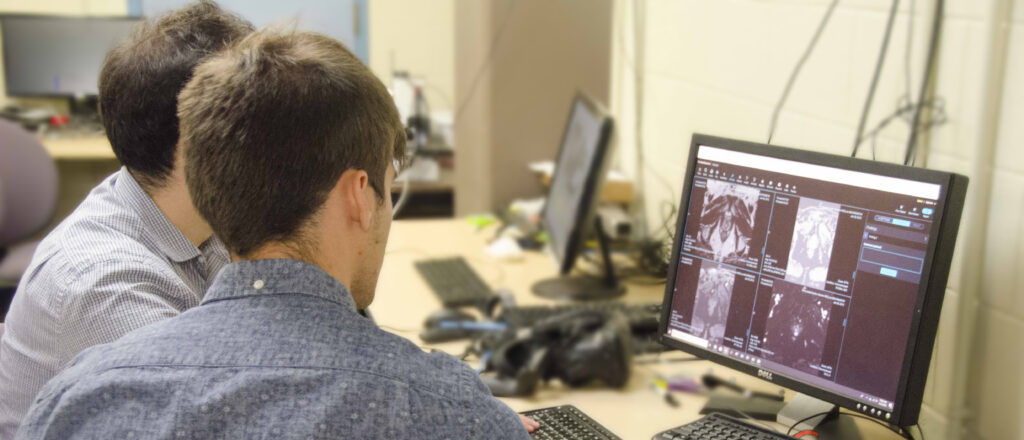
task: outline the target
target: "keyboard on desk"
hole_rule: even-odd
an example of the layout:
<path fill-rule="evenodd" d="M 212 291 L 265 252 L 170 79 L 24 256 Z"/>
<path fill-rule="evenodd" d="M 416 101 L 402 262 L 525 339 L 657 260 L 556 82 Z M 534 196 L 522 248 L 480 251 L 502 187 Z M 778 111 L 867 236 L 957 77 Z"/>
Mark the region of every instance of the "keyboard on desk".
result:
<path fill-rule="evenodd" d="M 544 440 L 573 440 L 577 439 L 590 440 L 620 440 L 622 439 L 572 405 L 558 406 L 528 411 L 521 413 L 540 423 L 540 427 L 531 434 L 531 439 Z"/>
<path fill-rule="evenodd" d="M 451 308 L 467 306 L 475 306 L 493 297 L 492 291 L 462 257 L 452 257 L 450 258 L 439 258 L 416 261 L 414 266 L 427 283 L 438 298 L 443 303 L 444 307 Z"/>
<path fill-rule="evenodd" d="M 718 413 L 711 413 L 702 418 L 682 426 L 656 434 L 651 440 L 769 440 L 792 439 L 792 437 L 744 422 L 740 420 Z"/>

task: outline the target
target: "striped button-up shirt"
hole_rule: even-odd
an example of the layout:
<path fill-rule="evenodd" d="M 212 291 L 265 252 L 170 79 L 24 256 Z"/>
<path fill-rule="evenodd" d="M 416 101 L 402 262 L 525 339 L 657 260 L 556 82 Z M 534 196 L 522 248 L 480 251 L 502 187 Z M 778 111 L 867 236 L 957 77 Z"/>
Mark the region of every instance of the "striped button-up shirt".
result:
<path fill-rule="evenodd" d="M 173 225 L 127 171 L 124 167 L 91 191 L 85 200 L 40 243 L 27 270 L 22 278 L 10 308 L 0 344 L 0 438 L 11 438 L 40 388 L 82 350 L 95 345 L 110 342 L 135 329 L 176 315 L 199 304 L 214 275 L 229 261 L 227 251 L 219 241 L 212 239 L 197 248 Z"/>
<path fill-rule="evenodd" d="M 201 305 L 171 319 L 135 331 L 114 342 L 87 349 L 43 388 L 22 424 L 17 438 L 38 440 L 99 439 L 449 439 L 530 440 L 523 425 L 512 409 L 493 397 L 470 366 L 444 353 L 425 353 L 408 340 L 379 329 L 373 322 L 357 314 L 355 303 L 344 285 L 316 266 L 286 258 L 230 263 L 219 273 Z"/>

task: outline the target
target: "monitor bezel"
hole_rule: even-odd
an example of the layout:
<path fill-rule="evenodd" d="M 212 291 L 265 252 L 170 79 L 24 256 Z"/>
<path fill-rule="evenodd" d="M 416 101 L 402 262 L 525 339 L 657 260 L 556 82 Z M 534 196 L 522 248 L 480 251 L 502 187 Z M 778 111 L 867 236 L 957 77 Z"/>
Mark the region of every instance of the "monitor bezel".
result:
<path fill-rule="evenodd" d="M 866 408 L 856 409 L 861 402 L 773 371 L 771 382 L 885 422 L 908 427 L 917 422 L 929 367 L 958 226 L 968 179 L 957 174 L 839 156 L 811 151 L 776 146 L 700 134 L 693 134 L 676 224 L 670 268 L 678 268 L 683 235 L 697 158 L 698 145 L 703 145 L 771 157 L 913 180 L 942 185 L 939 200 L 942 205 L 933 218 L 935 224 L 930 233 L 930 243 L 915 303 L 915 313 L 912 319 L 896 394 L 890 419 L 885 417 L 883 412 L 873 416 Z M 662 343 L 756 377 L 760 368 L 711 351 L 687 344 L 667 336 L 669 319 L 678 270 L 670 270 L 663 299 L 661 318 L 659 322 L 659 338 Z"/>
<path fill-rule="evenodd" d="M 12 18 L 42 19 L 60 21 L 135 21 L 137 25 L 145 21 L 145 17 L 133 15 L 116 16 L 102 15 L 78 16 L 66 15 L 27 14 L 13 13 L 0 14 L 0 49 L 2 53 L 4 76 L 4 91 L 8 97 L 15 98 L 74 98 L 82 95 L 71 93 L 24 93 L 12 92 L 9 87 L 10 70 L 12 65 L 9 59 L 7 47 L 8 41 L 3 24 L 5 20 Z M 83 96 L 98 96 L 98 94 L 86 94 Z"/>
<path fill-rule="evenodd" d="M 551 192 L 559 178 L 558 164 L 566 147 L 565 143 L 576 109 L 576 102 L 581 103 L 600 120 L 600 132 L 594 157 L 588 167 L 588 171 L 580 203 L 576 208 L 572 226 L 567 238 L 565 255 L 560 255 L 558 250 L 551 241 L 549 232 L 549 247 L 559 269 L 559 275 L 565 275 L 571 272 L 579 254 L 584 234 L 592 222 L 598 200 L 594 199 L 602 193 L 608 162 L 607 158 L 610 152 L 610 141 L 614 124 L 612 119 L 604 108 L 582 91 L 577 91 L 572 101 L 563 131 L 552 176 L 548 186 L 548 191 L 540 217 L 542 230 L 550 231 L 547 213 Z"/>

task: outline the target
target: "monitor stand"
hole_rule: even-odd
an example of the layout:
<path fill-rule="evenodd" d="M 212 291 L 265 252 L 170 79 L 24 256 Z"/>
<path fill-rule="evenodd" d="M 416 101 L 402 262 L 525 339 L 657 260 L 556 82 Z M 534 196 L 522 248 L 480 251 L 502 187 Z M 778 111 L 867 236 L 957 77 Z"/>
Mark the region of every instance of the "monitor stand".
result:
<path fill-rule="evenodd" d="M 604 300 L 613 299 L 624 295 L 626 290 L 616 277 L 610 255 L 608 238 L 604 230 L 600 216 L 595 216 L 595 223 L 600 249 L 602 255 L 604 272 L 603 277 L 597 277 L 590 275 L 570 275 L 542 280 L 532 285 L 532 291 L 538 296 L 551 299 L 566 300 Z"/>
<path fill-rule="evenodd" d="M 792 429 L 794 434 L 805 430 L 813 430 L 819 433 L 818 439 L 827 440 L 831 439 L 856 440 L 863 439 L 856 425 L 854 417 L 839 417 L 839 408 L 835 405 L 810 396 L 798 393 L 778 412 L 776 420 L 787 428 L 799 421 L 817 414 L 828 413 L 807 420 Z"/>
<path fill-rule="evenodd" d="M 824 440 L 858 440 L 863 439 L 853 417 L 838 417 L 839 409 L 834 405 L 806 395 L 797 393 L 788 403 L 773 399 L 755 396 L 747 397 L 716 395 L 711 395 L 700 413 L 705 414 L 716 412 L 726 414 L 741 419 L 749 417 L 759 420 L 776 421 L 786 429 L 799 421 L 816 414 L 827 413 L 803 422 L 792 429 L 791 435 L 806 430 L 814 430 L 820 434 L 817 438 Z"/>

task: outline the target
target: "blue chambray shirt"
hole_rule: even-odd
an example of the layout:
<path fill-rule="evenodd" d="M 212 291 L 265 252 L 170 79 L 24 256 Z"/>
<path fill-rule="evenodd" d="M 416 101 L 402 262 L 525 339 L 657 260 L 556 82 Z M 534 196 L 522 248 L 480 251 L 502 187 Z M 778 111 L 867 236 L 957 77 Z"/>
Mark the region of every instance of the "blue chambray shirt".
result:
<path fill-rule="evenodd" d="M 397 439 L 529 439 L 516 413 L 492 396 L 470 367 L 445 353 L 425 353 L 409 341 L 379 329 L 373 322 L 360 316 L 346 287 L 318 267 L 290 259 L 235 262 L 223 267 L 200 305 L 175 317 L 135 331 L 114 342 L 90 348 L 74 359 L 69 367 L 44 386 L 22 424 L 16 438 L 35 439 L 107 438 L 128 439 L 378 438 Z"/>

